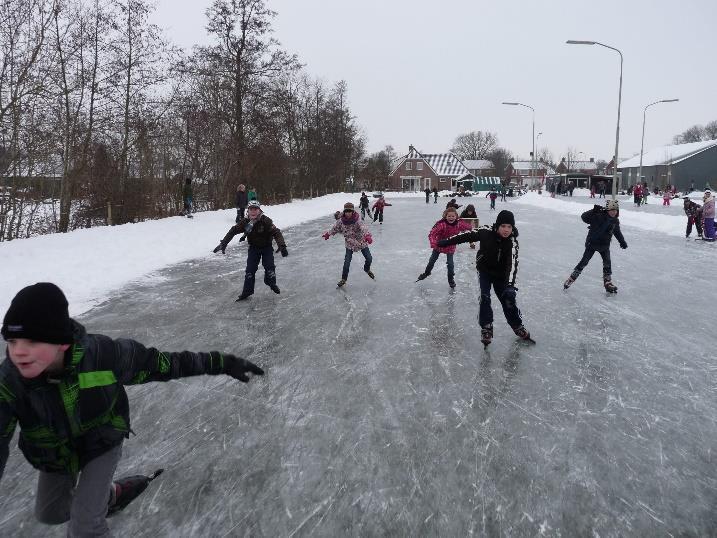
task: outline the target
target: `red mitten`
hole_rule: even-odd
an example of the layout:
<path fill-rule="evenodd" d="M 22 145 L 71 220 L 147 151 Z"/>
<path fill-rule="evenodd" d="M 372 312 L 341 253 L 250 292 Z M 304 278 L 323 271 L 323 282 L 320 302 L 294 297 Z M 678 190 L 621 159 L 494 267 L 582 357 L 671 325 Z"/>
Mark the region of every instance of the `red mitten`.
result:
<path fill-rule="evenodd" d="M 328 240 L 330 238 L 330 234 L 329 232 L 325 232 L 322 236 L 325 240 Z"/>
<path fill-rule="evenodd" d="M 372 244 L 373 240 L 371 235 L 370 234 L 366 234 L 364 237 L 364 241 L 368 244 Z"/>

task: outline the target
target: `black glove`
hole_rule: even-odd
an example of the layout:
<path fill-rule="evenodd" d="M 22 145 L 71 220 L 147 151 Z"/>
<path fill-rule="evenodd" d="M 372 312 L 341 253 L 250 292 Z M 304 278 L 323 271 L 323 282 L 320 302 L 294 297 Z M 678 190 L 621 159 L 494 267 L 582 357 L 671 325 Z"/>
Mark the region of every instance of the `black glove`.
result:
<path fill-rule="evenodd" d="M 594 205 L 594 208 L 592 208 L 596 211 L 601 211 L 605 209 L 603 206 L 599 205 Z"/>
<path fill-rule="evenodd" d="M 619 246 L 623 249 L 627 249 L 628 247 L 627 243 L 624 243 Z"/>
<path fill-rule="evenodd" d="M 225 253 L 226 245 L 223 243 L 218 244 L 213 250 L 213 253 L 218 253 L 220 250 L 224 255 Z"/>
<path fill-rule="evenodd" d="M 449 244 L 448 240 L 447 240 L 443 239 L 445 240 L 440 240 L 437 242 L 437 246 L 441 247 L 445 247 L 449 246 Z"/>
<path fill-rule="evenodd" d="M 245 241 L 246 239 L 246 234 L 244 234 L 240 237 L 239 241 L 242 242 L 240 241 Z"/>
<path fill-rule="evenodd" d="M 280 247 L 279 247 L 282 257 L 287 257 L 288 255 L 288 251 L 286 246 L 282 246 Z"/>
<path fill-rule="evenodd" d="M 250 373 L 256 375 L 264 375 L 264 370 L 246 359 L 229 354 L 223 354 L 224 364 L 224 370 L 226 374 L 245 383 L 249 381 L 250 377 L 246 374 Z"/>

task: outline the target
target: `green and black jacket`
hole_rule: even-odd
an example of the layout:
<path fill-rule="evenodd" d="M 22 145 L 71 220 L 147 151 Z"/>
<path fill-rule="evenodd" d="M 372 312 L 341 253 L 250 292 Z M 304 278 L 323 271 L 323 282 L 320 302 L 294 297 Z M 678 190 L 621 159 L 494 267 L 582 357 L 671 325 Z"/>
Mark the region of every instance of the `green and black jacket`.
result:
<path fill-rule="evenodd" d="M 19 447 L 29 462 L 42 471 L 76 475 L 85 464 L 123 441 L 130 433 L 129 402 L 123 385 L 139 384 L 204 374 L 215 375 L 224 373 L 224 361 L 220 352 L 196 353 L 187 351 L 171 353 L 145 347 L 134 340 L 120 339 L 115 340 L 103 335 L 87 334 L 83 326 L 73 320 L 75 341 L 65 355 L 65 366 L 63 372 L 52 377 L 46 374 L 33 379 L 24 379 L 8 357 L 0 366 L 0 479 L 3 473 L 9 452 L 9 447 L 16 425 L 20 426 Z"/>

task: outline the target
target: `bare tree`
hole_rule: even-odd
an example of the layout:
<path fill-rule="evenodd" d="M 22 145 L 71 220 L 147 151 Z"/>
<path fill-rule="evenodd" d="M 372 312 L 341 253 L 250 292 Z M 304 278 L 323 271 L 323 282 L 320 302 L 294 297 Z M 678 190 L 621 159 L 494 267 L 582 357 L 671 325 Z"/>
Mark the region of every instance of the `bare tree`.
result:
<path fill-rule="evenodd" d="M 493 162 L 497 176 L 504 178 L 506 170 L 513 158 L 513 154 L 508 150 L 500 147 L 496 147 L 485 157 Z"/>
<path fill-rule="evenodd" d="M 717 139 L 717 120 L 713 120 L 704 126 L 704 130 L 705 140 L 713 140 Z"/>
<path fill-rule="evenodd" d="M 496 149 L 498 142 L 497 135 L 490 132 L 474 131 L 469 133 L 460 135 L 455 139 L 451 152 L 452 152 L 461 159 L 466 160 L 470 160 L 487 159 L 489 154 Z"/>
<path fill-rule="evenodd" d="M 681 143 L 686 143 L 697 142 L 701 141 L 705 139 L 705 133 L 704 128 L 700 125 L 695 125 L 685 130 L 680 136 Z"/>
<path fill-rule="evenodd" d="M 544 148 L 540 150 L 539 149 L 537 157 L 539 161 L 545 163 L 554 168 L 556 167 L 554 160 L 554 155 L 548 148 Z"/>

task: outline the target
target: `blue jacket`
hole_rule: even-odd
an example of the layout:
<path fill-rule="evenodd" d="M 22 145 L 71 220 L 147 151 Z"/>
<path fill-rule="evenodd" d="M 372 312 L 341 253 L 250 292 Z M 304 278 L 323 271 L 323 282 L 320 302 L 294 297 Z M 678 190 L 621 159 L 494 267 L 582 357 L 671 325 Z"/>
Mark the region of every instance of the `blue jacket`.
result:
<path fill-rule="evenodd" d="M 584 245 L 597 251 L 608 249 L 613 235 L 615 236 L 621 246 L 625 247 L 626 243 L 620 229 L 619 221 L 619 217 L 610 217 L 604 207 L 596 205 L 594 208 L 583 213 L 581 217 L 583 221 L 589 225 L 589 231 Z"/>

